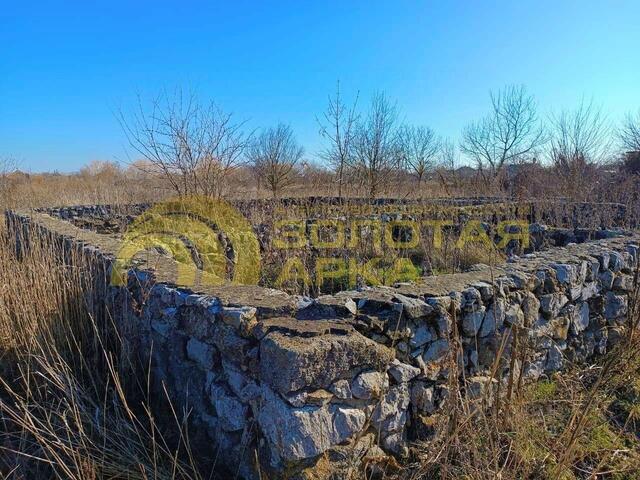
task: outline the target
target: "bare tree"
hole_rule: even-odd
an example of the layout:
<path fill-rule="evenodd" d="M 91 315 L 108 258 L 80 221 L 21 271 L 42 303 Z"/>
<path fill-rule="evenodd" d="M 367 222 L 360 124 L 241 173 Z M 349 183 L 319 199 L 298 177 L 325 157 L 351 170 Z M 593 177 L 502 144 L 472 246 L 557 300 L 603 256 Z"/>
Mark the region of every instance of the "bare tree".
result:
<path fill-rule="evenodd" d="M 619 138 L 624 148 L 629 151 L 634 152 L 640 152 L 640 109 L 638 112 L 634 115 L 630 113 L 627 114 L 621 128 L 618 133 Z"/>
<path fill-rule="evenodd" d="M 397 170 L 401 160 L 397 130 L 397 109 L 395 105 L 390 103 L 384 94 L 378 93 L 372 97 L 369 111 L 365 120 L 358 123 L 356 135 L 354 142 L 354 167 L 362 182 L 367 187 L 370 198 L 375 198 L 389 181 L 393 172 Z"/>
<path fill-rule="evenodd" d="M 169 183 L 174 191 L 180 196 L 196 194 L 210 196 L 219 196 L 222 192 L 227 176 L 238 166 L 248 138 L 242 131 L 243 122 L 235 123 L 231 114 L 223 111 L 213 102 L 201 103 L 193 93 L 186 94 L 179 88 L 173 95 L 163 93 L 146 106 L 140 97 L 135 111 L 130 116 L 120 111 L 118 118 L 130 145 L 151 167 L 148 173 L 160 173 Z"/>
<path fill-rule="evenodd" d="M 459 151 L 455 143 L 449 139 L 440 140 L 438 155 L 438 166 L 437 171 L 440 181 L 448 196 L 451 196 L 452 193 L 449 188 L 449 183 L 452 183 L 454 187 L 458 188 L 458 181 L 456 169 L 459 162 Z"/>
<path fill-rule="evenodd" d="M 445 139 L 440 142 L 439 160 L 439 164 L 447 170 L 453 173 L 456 169 L 458 165 L 459 161 L 459 151 L 455 143 L 449 139 Z"/>
<path fill-rule="evenodd" d="M 604 159 L 611 145 L 610 136 L 611 130 L 606 118 L 599 107 L 595 107 L 592 102 L 587 103 L 583 101 L 575 110 L 563 111 L 559 114 L 551 117 L 550 155 L 553 165 L 562 170 L 571 170 L 573 164 L 588 163 L 599 163 Z"/>
<path fill-rule="evenodd" d="M 12 184 L 10 175 L 18 169 L 18 163 L 14 157 L 6 156 L 0 158 L 0 206 L 4 207 L 11 203 L 11 199 Z"/>
<path fill-rule="evenodd" d="M 350 107 L 346 106 L 341 96 L 339 81 L 334 96 L 329 96 L 327 109 L 323 114 L 323 119 L 317 119 L 320 126 L 320 135 L 329 142 L 329 146 L 321 153 L 321 157 L 334 169 L 338 178 L 338 195 L 342 199 L 345 173 L 349 166 L 353 161 L 353 146 L 358 118 L 356 110 L 358 95 Z"/>
<path fill-rule="evenodd" d="M 296 164 L 300 161 L 304 154 L 304 149 L 297 142 L 290 126 L 282 124 L 263 130 L 251 144 L 247 153 L 248 158 L 254 168 L 259 180 L 265 180 L 275 199 L 284 187 L 291 185 Z"/>
<path fill-rule="evenodd" d="M 544 132 L 538 119 L 536 103 L 534 97 L 528 94 L 523 86 L 508 86 L 494 94 L 490 93 L 492 109 L 488 116 L 469 125 L 463 130 L 461 148 L 462 152 L 473 160 L 481 171 L 487 169 L 494 178 L 499 175 L 505 165 L 519 160 L 532 153 L 545 142 Z"/>
<path fill-rule="evenodd" d="M 439 153 L 441 149 L 441 140 L 431 128 L 422 126 L 411 126 L 405 125 L 399 129 L 398 136 L 402 164 L 411 174 L 415 176 L 418 182 L 418 188 L 421 188 L 423 180 L 428 173 L 433 170 Z"/>
<path fill-rule="evenodd" d="M 587 103 L 583 101 L 576 109 L 562 112 L 551 117 L 551 133 L 549 149 L 549 155 L 552 164 L 563 183 L 563 191 L 567 194 L 579 194 L 583 196 L 588 193 L 587 188 L 595 174 L 595 167 L 605 159 L 611 145 L 611 130 L 607 120 L 600 108 L 594 106 L 592 102 Z"/>

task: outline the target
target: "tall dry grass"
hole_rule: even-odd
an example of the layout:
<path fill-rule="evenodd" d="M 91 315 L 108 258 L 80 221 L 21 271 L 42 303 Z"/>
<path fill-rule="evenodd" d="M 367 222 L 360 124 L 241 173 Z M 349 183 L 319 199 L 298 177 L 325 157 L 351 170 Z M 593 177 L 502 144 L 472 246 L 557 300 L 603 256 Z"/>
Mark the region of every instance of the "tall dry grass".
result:
<path fill-rule="evenodd" d="M 181 412 L 175 412 L 174 427 L 167 430 L 157 422 L 147 391 L 148 379 L 121 357 L 117 332 L 105 307 L 87 295 L 93 284 L 78 258 L 75 267 L 61 265 L 55 245 L 37 244 L 20 259 L 16 258 L 11 241 L 3 235 L 0 239 L 0 474 L 9 479 L 87 479 L 110 478 L 143 479 L 208 479 L 192 455 Z M 408 468 L 390 468 L 381 476 L 409 478 L 473 479 L 640 478 L 640 342 L 637 333 L 589 368 L 574 369 L 530 385 L 516 377 L 502 387 L 512 392 L 497 402 L 490 402 L 491 388 L 480 400 L 467 397 L 457 375 L 450 375 L 448 406 L 440 418 L 432 419 L 434 429 L 440 432 L 432 441 L 421 445 Z M 143 180 L 87 174 L 83 177 L 50 176 L 32 177 L 17 182 L 6 204 L 25 206 L 138 202 L 150 199 Z M 447 254 L 432 265 L 432 270 L 456 271 L 468 262 L 494 263 L 494 253 L 466 251 Z M 496 193 L 493 187 L 480 190 L 475 183 L 442 179 L 441 184 L 429 184 L 419 195 L 476 195 L 480 192 Z M 631 178 L 614 190 L 609 183 L 597 199 L 626 203 L 638 218 L 638 179 Z M 519 195 L 544 197 L 555 186 L 540 173 L 537 184 L 530 176 Z M 525 331 L 519 332 L 515 358 L 521 359 L 528 355 Z M 637 292 L 629 318 L 639 320 Z M 315 188 L 302 185 L 291 191 L 308 195 Z M 496 377 L 506 365 L 499 355 L 494 368 Z M 457 353 L 453 350 L 451 368 L 455 373 Z M 161 187 L 150 196 L 162 198 Z M 316 191 L 331 192 L 325 184 Z M 246 193 L 254 191 L 248 180 Z"/>
<path fill-rule="evenodd" d="M 0 244 L 0 469 L 4 478 L 17 479 L 188 479 L 202 478 L 195 467 L 186 436 L 171 442 L 157 423 L 149 403 L 146 386 L 148 379 L 138 375 L 138 369 L 121 359 L 117 332 L 103 303 L 96 302 L 90 293 L 94 283 L 81 259 L 76 259 L 73 266 L 60 264 L 58 246 L 45 242 L 34 242 L 19 260 L 16 256 L 12 243 L 3 233 Z M 176 413 L 176 425 L 182 421 Z"/>
<path fill-rule="evenodd" d="M 438 432 L 433 441 L 423 443 L 416 453 L 415 463 L 400 476 L 413 479 L 543 479 L 548 480 L 605 479 L 630 480 L 640 478 L 640 338 L 636 329 L 640 318 L 640 293 L 639 270 L 635 274 L 635 288 L 631 295 L 625 335 L 616 347 L 590 365 L 569 365 L 569 370 L 532 382 L 525 382 L 520 368 L 531 353 L 526 327 L 515 327 L 505 335 L 490 373 L 479 395 L 469 395 L 463 373 L 459 369 L 457 359 L 462 352 L 454 330 L 450 358 L 449 393 L 445 414 L 432 420 L 434 430 Z"/>

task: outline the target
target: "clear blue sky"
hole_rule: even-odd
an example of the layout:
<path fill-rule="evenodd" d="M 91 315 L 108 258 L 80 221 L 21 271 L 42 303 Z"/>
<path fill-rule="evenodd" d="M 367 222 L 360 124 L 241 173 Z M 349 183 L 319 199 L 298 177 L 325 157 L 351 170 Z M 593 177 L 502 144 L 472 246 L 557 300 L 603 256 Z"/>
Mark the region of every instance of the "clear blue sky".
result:
<path fill-rule="evenodd" d="M 138 92 L 145 96 L 180 85 L 196 88 L 202 97 L 216 99 L 221 105 L 257 127 L 282 121 L 290 123 L 311 156 L 321 147 L 315 118 L 321 111 L 338 78 L 345 93 L 359 91 L 364 98 L 379 88 L 398 101 L 407 121 L 428 124 L 445 136 L 456 137 L 464 124 L 486 112 L 489 91 L 510 83 L 523 83 L 537 96 L 542 112 L 574 105 L 584 96 L 601 104 L 615 121 L 627 111 L 640 109 L 640 1 L 550 1 L 544 0 L 443 2 L 384 1 L 196 2 L 86 1 L 78 2 L 4 2 L 0 11 L 0 155 L 12 155 L 22 160 L 22 169 L 71 171 L 92 160 L 127 160 L 125 142 L 113 111 L 132 104 Z"/>

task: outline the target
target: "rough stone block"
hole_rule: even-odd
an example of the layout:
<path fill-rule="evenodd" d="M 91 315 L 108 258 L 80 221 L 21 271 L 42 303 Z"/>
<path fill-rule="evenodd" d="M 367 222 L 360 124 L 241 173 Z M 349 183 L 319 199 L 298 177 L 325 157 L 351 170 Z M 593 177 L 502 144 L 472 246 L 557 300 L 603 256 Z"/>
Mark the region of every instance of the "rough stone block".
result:
<path fill-rule="evenodd" d="M 394 357 L 393 351 L 355 332 L 342 335 L 331 334 L 314 337 L 288 335 L 275 331 L 262 338 L 260 350 L 261 359 L 260 380 L 278 392 L 284 394 L 311 386 L 327 389 L 335 380 L 347 376 L 354 369 L 372 368 L 383 372 Z"/>

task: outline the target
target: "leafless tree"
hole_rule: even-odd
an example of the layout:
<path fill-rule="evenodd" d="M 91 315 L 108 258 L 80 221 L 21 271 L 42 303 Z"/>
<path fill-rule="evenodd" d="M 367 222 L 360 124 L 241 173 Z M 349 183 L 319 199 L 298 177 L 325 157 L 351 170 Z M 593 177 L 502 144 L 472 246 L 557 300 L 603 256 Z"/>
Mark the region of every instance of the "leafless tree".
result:
<path fill-rule="evenodd" d="M 449 139 L 445 139 L 440 142 L 439 147 L 437 163 L 437 171 L 440 181 L 448 196 L 451 196 L 452 193 L 449 187 L 450 182 L 454 187 L 458 187 L 458 181 L 456 169 L 459 162 L 459 151 L 455 143 Z"/>
<path fill-rule="evenodd" d="M 621 128 L 618 133 L 620 141 L 625 149 L 632 152 L 640 152 L 640 109 L 635 115 L 630 113 L 626 115 L 625 119 Z"/>
<path fill-rule="evenodd" d="M 210 196 L 219 196 L 223 190 L 226 178 L 238 165 L 249 137 L 242 130 L 243 122 L 235 123 L 232 114 L 223 112 L 214 102 L 201 103 L 194 93 L 185 93 L 179 89 L 173 94 L 162 93 L 147 106 L 138 96 L 138 105 L 134 112 L 129 115 L 120 110 L 118 118 L 130 145 L 150 165 L 149 174 L 160 173 L 169 183 L 174 191 L 180 196 L 196 194 Z"/>
<path fill-rule="evenodd" d="M 594 106 L 593 102 L 586 103 L 583 101 L 576 109 L 563 111 L 557 115 L 552 115 L 551 120 L 550 155 L 553 165 L 562 170 L 568 171 L 572 169 L 572 165 L 584 163 L 600 163 L 605 157 L 611 145 L 610 136 L 611 130 L 606 118 L 599 107 Z"/>
<path fill-rule="evenodd" d="M 264 180 L 275 198 L 286 187 L 291 185 L 296 164 L 300 161 L 304 154 L 304 149 L 297 142 L 290 126 L 283 124 L 263 130 L 254 140 L 248 149 L 247 156 L 254 168 L 259 180 Z"/>
<path fill-rule="evenodd" d="M 342 199 L 345 173 L 353 161 L 353 147 L 358 117 L 356 110 L 358 95 L 350 107 L 346 106 L 341 96 L 339 81 L 334 96 L 329 96 L 327 108 L 322 118 L 317 120 L 320 126 L 320 135 L 329 142 L 328 147 L 321 153 L 321 157 L 333 168 L 336 173 L 338 181 L 338 195 Z"/>
<path fill-rule="evenodd" d="M 441 140 L 431 128 L 422 126 L 414 126 L 404 125 L 399 129 L 398 136 L 402 165 L 418 180 L 418 188 L 421 188 L 423 180 L 428 173 L 433 170 L 439 153 L 441 149 Z"/>
<path fill-rule="evenodd" d="M 586 103 L 583 101 L 576 109 L 565 111 L 551 117 L 551 134 L 549 148 L 549 154 L 551 162 L 563 182 L 563 189 L 566 194 L 573 194 L 583 196 L 588 193 L 588 186 L 596 175 L 595 167 L 604 161 L 611 145 L 611 129 L 607 120 L 599 107 L 594 106 L 593 102 Z"/>
<path fill-rule="evenodd" d="M 459 151 L 455 143 L 449 139 L 445 139 L 440 143 L 439 158 L 439 164 L 446 169 L 451 172 L 455 172 L 459 162 Z"/>
<path fill-rule="evenodd" d="M 544 131 L 538 119 L 537 112 L 537 107 L 534 97 L 528 94 L 523 86 L 508 86 L 496 93 L 491 92 L 491 112 L 484 118 L 467 126 L 463 131 L 462 136 L 461 150 L 476 163 L 477 167 L 482 171 L 488 170 L 493 177 L 498 176 L 505 165 L 519 160 L 523 157 L 531 154 L 544 143 L 545 139 Z"/>
<path fill-rule="evenodd" d="M 358 123 L 356 135 L 354 142 L 354 167 L 362 182 L 367 187 L 370 198 L 375 198 L 388 183 L 392 175 L 398 168 L 401 158 L 398 137 L 397 120 L 398 116 L 396 106 L 390 102 L 384 94 L 378 93 L 372 97 L 369 111 L 365 119 Z"/>
<path fill-rule="evenodd" d="M 15 171 L 18 167 L 18 163 L 14 157 L 8 156 L 0 156 L 0 175 L 5 176 Z"/>
<path fill-rule="evenodd" d="M 18 162 L 14 157 L 8 156 L 0 156 L 0 207 L 6 206 L 10 203 L 12 186 L 10 175 L 18 169 Z"/>

